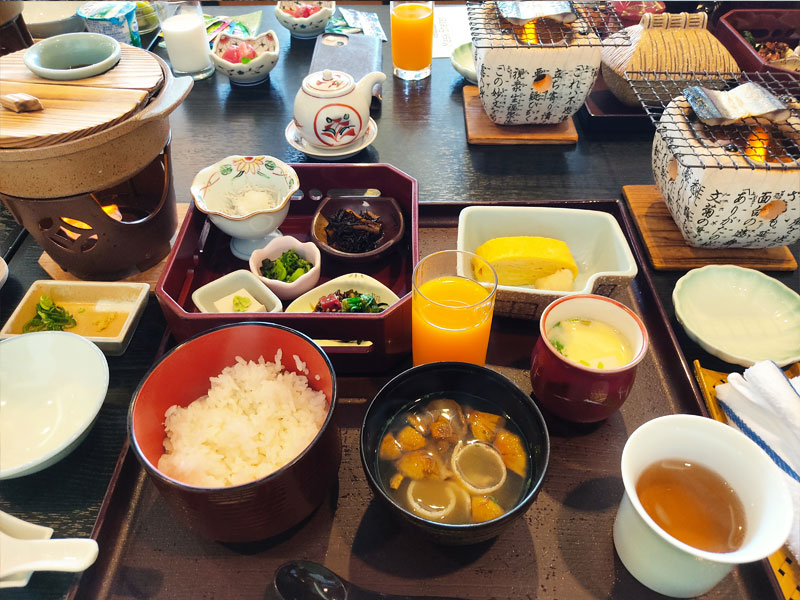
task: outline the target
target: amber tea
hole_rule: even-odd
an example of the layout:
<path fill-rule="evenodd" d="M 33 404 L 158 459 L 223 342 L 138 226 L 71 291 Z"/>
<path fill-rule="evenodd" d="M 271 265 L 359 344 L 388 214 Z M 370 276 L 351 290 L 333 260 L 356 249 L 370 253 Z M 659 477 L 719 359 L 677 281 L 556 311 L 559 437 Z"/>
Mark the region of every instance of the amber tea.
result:
<path fill-rule="evenodd" d="M 683 542 L 701 550 L 718 553 L 735 552 L 742 544 L 746 533 L 745 512 L 742 502 L 728 483 L 714 471 L 702 465 L 680 459 L 665 459 L 652 464 L 643 471 L 636 484 L 636 493 L 645 511 L 666 533 Z"/>

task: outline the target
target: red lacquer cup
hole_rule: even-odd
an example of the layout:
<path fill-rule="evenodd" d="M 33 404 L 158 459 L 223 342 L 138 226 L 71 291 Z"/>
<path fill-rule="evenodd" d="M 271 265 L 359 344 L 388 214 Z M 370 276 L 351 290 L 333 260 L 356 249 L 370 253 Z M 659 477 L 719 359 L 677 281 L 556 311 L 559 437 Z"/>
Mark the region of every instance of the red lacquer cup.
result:
<path fill-rule="evenodd" d="M 534 395 L 544 408 L 563 419 L 575 422 L 594 422 L 604 420 L 619 409 L 629 395 L 635 379 L 637 366 L 646 353 L 648 345 L 647 331 L 639 317 L 624 305 L 610 298 L 591 294 L 582 294 L 559 298 L 546 307 L 540 320 L 540 336 L 533 350 L 530 374 Z M 547 338 L 547 331 L 557 323 L 570 318 L 577 318 L 601 321 L 616 329 L 632 344 L 634 357 L 629 363 L 618 369 L 597 369 L 572 362 L 559 353 Z"/>

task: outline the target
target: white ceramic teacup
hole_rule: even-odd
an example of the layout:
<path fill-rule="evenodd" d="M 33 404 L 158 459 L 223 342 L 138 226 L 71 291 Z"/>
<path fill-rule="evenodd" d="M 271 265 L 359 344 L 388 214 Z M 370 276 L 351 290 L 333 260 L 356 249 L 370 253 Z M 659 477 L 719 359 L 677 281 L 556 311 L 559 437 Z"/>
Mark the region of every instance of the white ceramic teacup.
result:
<path fill-rule="evenodd" d="M 644 585 L 662 594 L 673 597 L 693 597 L 709 591 L 737 565 L 759 560 L 779 549 L 789 535 L 793 515 L 790 495 L 781 472 L 762 449 L 738 430 L 711 419 L 692 415 L 670 415 L 651 420 L 640 427 L 630 436 L 624 448 L 621 463 L 622 476 L 625 489 L 614 527 L 614 544 L 620 559 L 631 574 Z M 636 494 L 636 484 L 643 470 L 657 461 L 671 458 L 684 459 L 707 467 L 725 479 L 741 500 L 745 511 L 745 537 L 742 546 L 734 552 L 716 553 L 701 550 L 679 541 L 660 528 L 644 509 Z"/>

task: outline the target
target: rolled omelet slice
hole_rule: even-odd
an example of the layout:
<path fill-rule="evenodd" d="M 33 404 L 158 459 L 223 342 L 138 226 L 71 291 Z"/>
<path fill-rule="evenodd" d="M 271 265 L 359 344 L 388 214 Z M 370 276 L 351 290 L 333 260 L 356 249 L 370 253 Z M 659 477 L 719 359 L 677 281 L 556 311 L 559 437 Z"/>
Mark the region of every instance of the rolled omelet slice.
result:
<path fill-rule="evenodd" d="M 493 238 L 477 248 L 476 254 L 492 265 L 497 274 L 499 284 L 513 286 L 532 285 L 540 289 L 571 291 L 578 269 L 567 244 L 560 240 L 550 238 L 529 236 Z M 477 262 L 473 265 L 476 277 L 481 281 L 492 281 L 491 274 Z"/>

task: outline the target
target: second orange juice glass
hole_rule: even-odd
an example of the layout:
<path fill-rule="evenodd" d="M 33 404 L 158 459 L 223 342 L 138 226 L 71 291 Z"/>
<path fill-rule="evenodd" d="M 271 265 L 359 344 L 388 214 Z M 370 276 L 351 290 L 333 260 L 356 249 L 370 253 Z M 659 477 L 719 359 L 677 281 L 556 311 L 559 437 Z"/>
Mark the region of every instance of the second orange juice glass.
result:
<path fill-rule="evenodd" d="M 457 361 L 484 365 L 487 351 L 497 287 L 497 278 L 492 266 L 473 253 L 455 250 L 446 250 L 426 256 L 417 264 L 412 277 L 412 345 L 414 365 L 440 361 Z M 485 267 L 495 278 L 491 283 L 478 282 L 473 271 L 473 262 L 483 262 Z"/>
<path fill-rule="evenodd" d="M 406 2 L 392 1 L 390 5 L 391 23 L 391 37 L 393 68 L 394 75 L 402 79 L 411 80 L 419 80 L 430 76 L 431 70 L 434 23 L 433 18 L 433 2 L 415 1 Z"/>

